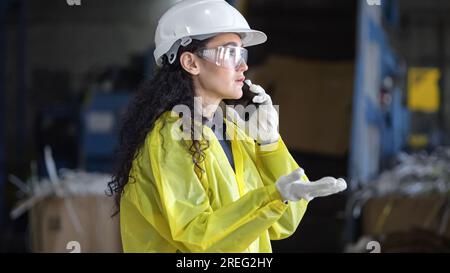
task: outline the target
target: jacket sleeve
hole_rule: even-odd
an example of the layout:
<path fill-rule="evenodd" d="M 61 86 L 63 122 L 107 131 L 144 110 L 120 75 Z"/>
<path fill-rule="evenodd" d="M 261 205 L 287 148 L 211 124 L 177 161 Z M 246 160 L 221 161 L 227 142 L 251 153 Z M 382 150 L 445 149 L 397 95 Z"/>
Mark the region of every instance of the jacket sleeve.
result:
<path fill-rule="evenodd" d="M 170 231 L 169 235 L 179 249 L 183 252 L 242 252 L 266 230 L 276 222 L 285 212 L 287 205 L 283 203 L 275 185 L 269 185 L 249 192 L 236 201 L 215 211 L 211 208 L 208 196 L 208 191 L 201 182 L 193 168 L 191 155 L 178 149 L 186 149 L 178 142 L 164 138 L 164 142 L 171 142 L 164 145 L 166 152 L 162 147 L 161 137 L 153 137 L 149 145 L 150 153 L 150 163 L 156 190 L 156 195 L 159 200 L 161 215 L 168 225 L 152 225 L 157 229 L 165 229 L 158 232 L 167 234 L 167 226 Z M 145 204 L 145 199 L 154 198 L 147 191 L 138 191 L 138 196 Z M 147 216 L 148 221 L 152 221 L 151 211 L 146 211 L 146 206 L 140 206 L 142 214 Z"/>
<path fill-rule="evenodd" d="M 277 180 L 282 176 L 290 173 L 299 167 L 295 160 L 292 157 L 284 143 L 280 137 L 278 142 L 271 144 L 261 146 L 256 143 L 256 164 L 260 172 L 261 177 L 264 184 L 266 186 L 274 185 Z M 297 202 L 289 202 L 287 209 L 280 219 L 269 228 L 270 240 L 278 240 L 286 238 L 293 234 L 297 228 L 306 210 L 308 202 L 302 199 Z M 306 174 L 302 179 L 308 181 Z"/>

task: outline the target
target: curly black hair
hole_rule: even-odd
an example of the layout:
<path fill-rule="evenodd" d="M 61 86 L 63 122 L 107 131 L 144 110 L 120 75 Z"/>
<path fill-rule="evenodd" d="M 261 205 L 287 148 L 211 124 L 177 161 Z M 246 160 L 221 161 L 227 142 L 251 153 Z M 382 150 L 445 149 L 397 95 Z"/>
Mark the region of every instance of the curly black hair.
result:
<path fill-rule="evenodd" d="M 124 191 L 124 187 L 129 181 L 134 178 L 130 176 L 130 172 L 134 159 L 138 156 L 140 148 L 142 147 L 148 133 L 153 129 L 155 122 L 164 112 L 169 111 L 176 105 L 185 105 L 189 107 L 193 119 L 194 111 L 194 103 L 195 91 L 192 76 L 182 68 L 178 58 L 173 64 L 170 64 L 166 55 L 164 55 L 161 67 L 156 70 L 153 78 L 143 83 L 129 105 L 122 119 L 119 135 L 119 147 L 116 159 L 116 166 L 113 171 L 112 179 L 108 184 L 107 195 L 115 197 L 115 201 L 116 209 L 112 216 L 117 215 L 120 211 L 120 199 Z M 194 138 L 194 129 L 195 123 L 191 122 L 191 130 L 192 142 L 185 142 L 187 150 L 192 154 L 193 167 L 200 170 L 200 174 L 205 171 L 199 166 L 206 156 L 204 152 L 209 146 L 209 142 L 206 140 Z M 194 40 L 190 44 L 184 47 L 181 45 L 176 56 L 180 56 L 184 52 L 194 52 L 207 44 L 208 40 Z M 162 122 L 164 127 L 165 121 Z"/>

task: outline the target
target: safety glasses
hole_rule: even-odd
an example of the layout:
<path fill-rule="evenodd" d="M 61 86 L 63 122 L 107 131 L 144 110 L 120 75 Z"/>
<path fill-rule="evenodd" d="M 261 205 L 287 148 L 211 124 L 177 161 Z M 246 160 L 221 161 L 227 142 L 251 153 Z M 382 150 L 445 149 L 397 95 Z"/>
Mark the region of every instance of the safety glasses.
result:
<path fill-rule="evenodd" d="M 232 69 L 238 70 L 239 66 L 244 62 L 247 63 L 248 53 L 247 49 L 241 47 L 235 46 L 219 46 L 215 48 L 202 48 L 196 51 L 197 55 L 219 66 Z"/>

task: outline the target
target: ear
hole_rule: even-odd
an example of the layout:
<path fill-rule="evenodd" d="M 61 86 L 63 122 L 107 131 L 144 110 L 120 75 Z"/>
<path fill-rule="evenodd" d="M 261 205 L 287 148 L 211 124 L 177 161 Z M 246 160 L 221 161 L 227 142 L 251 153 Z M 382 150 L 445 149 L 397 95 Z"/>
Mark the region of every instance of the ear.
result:
<path fill-rule="evenodd" d="M 198 58 L 196 58 L 196 55 L 191 52 L 183 52 L 180 57 L 180 63 L 184 70 L 193 75 L 198 75 L 200 71 L 199 67 Z"/>

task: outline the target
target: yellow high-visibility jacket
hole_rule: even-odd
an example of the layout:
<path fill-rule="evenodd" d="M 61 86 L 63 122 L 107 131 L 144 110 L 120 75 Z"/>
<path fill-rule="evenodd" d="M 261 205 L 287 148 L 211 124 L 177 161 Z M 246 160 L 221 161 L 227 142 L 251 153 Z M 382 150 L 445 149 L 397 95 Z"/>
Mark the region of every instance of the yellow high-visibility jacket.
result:
<path fill-rule="evenodd" d="M 179 131 L 178 117 L 174 117 L 170 112 L 166 112 L 156 121 L 153 129 L 148 135 L 130 170 L 131 178 L 125 186 L 120 205 L 120 223 L 123 248 L 124 252 L 272 252 L 270 240 L 278 240 L 286 238 L 294 233 L 306 210 L 307 202 L 302 199 L 297 202 L 284 203 L 274 184 L 279 177 L 290 173 L 299 167 L 288 151 L 281 138 L 277 143 L 259 146 L 232 122 L 226 120 L 226 135 L 232 136 L 231 145 L 235 167 L 234 171 L 213 131 L 208 126 L 203 126 L 204 133 L 210 140 L 210 146 L 205 152 L 205 160 L 200 164 L 205 171 L 201 176 L 194 168 L 192 157 L 182 140 L 173 137 L 173 132 Z"/>

